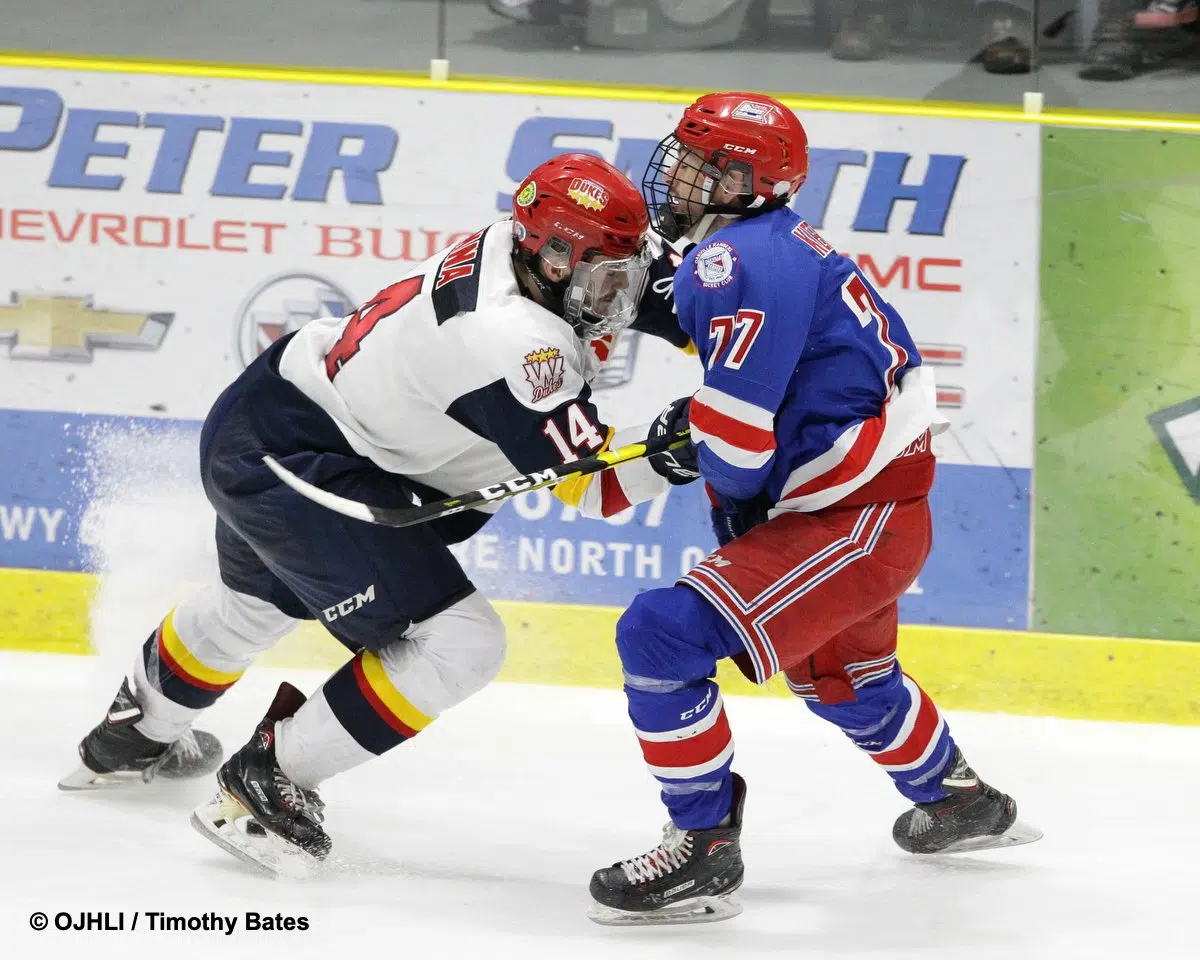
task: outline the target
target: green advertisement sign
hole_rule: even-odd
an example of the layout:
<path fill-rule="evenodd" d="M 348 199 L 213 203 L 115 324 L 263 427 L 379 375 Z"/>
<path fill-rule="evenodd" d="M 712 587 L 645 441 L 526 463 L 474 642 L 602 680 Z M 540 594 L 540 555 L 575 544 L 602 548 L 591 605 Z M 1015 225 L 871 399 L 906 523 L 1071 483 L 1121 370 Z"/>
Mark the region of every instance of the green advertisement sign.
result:
<path fill-rule="evenodd" d="M 1036 416 L 1035 499 L 1035 597 L 1033 630 L 1200 641 L 1200 135 L 1052 129 L 1044 133 L 1042 296 Z"/>

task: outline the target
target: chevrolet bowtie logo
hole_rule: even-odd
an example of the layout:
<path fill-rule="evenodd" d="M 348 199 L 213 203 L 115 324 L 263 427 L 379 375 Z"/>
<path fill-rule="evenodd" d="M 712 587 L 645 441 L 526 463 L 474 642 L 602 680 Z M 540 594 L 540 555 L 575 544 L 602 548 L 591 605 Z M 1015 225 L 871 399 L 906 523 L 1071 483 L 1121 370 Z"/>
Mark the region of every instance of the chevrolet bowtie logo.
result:
<path fill-rule="evenodd" d="M 0 305 L 0 344 L 8 344 L 11 359 L 58 360 L 91 363 L 94 348 L 157 350 L 175 316 L 171 313 L 144 313 L 94 309 L 87 298 L 47 296 L 24 296 L 14 293 L 12 305 Z"/>

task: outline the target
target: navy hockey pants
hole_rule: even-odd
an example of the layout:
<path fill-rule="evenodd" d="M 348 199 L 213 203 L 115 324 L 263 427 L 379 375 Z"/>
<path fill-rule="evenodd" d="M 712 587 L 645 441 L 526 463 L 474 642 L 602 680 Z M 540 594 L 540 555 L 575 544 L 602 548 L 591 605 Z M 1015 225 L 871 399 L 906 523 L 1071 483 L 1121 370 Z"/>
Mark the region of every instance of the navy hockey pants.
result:
<path fill-rule="evenodd" d="M 411 623 L 428 619 L 471 593 L 475 589 L 445 544 L 475 531 L 427 524 L 401 529 L 378 526 L 344 516 L 311 502 L 278 480 L 261 459 L 267 453 L 302 479 L 331 492 L 378 506 L 399 507 L 413 504 L 415 486 L 354 452 L 330 417 L 276 372 L 285 339 L 268 348 L 219 398 L 205 422 L 200 441 L 201 476 L 206 494 L 218 514 L 216 537 L 221 578 L 230 589 L 268 601 L 293 618 L 316 619 L 351 650 L 377 650 L 402 636 Z M 473 512 L 464 522 L 478 529 L 487 516 Z"/>

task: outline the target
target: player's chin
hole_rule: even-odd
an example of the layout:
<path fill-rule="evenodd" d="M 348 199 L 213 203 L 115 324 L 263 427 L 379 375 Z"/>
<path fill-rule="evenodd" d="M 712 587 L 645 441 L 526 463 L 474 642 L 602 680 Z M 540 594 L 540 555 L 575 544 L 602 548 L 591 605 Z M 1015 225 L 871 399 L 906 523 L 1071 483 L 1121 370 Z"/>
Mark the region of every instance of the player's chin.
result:
<path fill-rule="evenodd" d="M 682 198 L 672 193 L 668 199 L 670 210 L 676 217 L 685 220 L 691 220 L 700 215 L 703 211 L 703 205 L 695 201 Z"/>

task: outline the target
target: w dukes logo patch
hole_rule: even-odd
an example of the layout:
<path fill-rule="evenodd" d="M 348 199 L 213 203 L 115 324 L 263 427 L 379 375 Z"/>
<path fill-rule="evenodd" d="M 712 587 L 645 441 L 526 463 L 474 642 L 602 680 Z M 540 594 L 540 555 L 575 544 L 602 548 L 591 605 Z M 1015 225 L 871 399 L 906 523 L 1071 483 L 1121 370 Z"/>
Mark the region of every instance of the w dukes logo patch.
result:
<path fill-rule="evenodd" d="M 527 354 L 523 368 L 526 379 L 532 387 L 532 402 L 539 402 L 552 394 L 562 386 L 564 379 L 565 361 L 558 348 L 546 347 Z"/>

